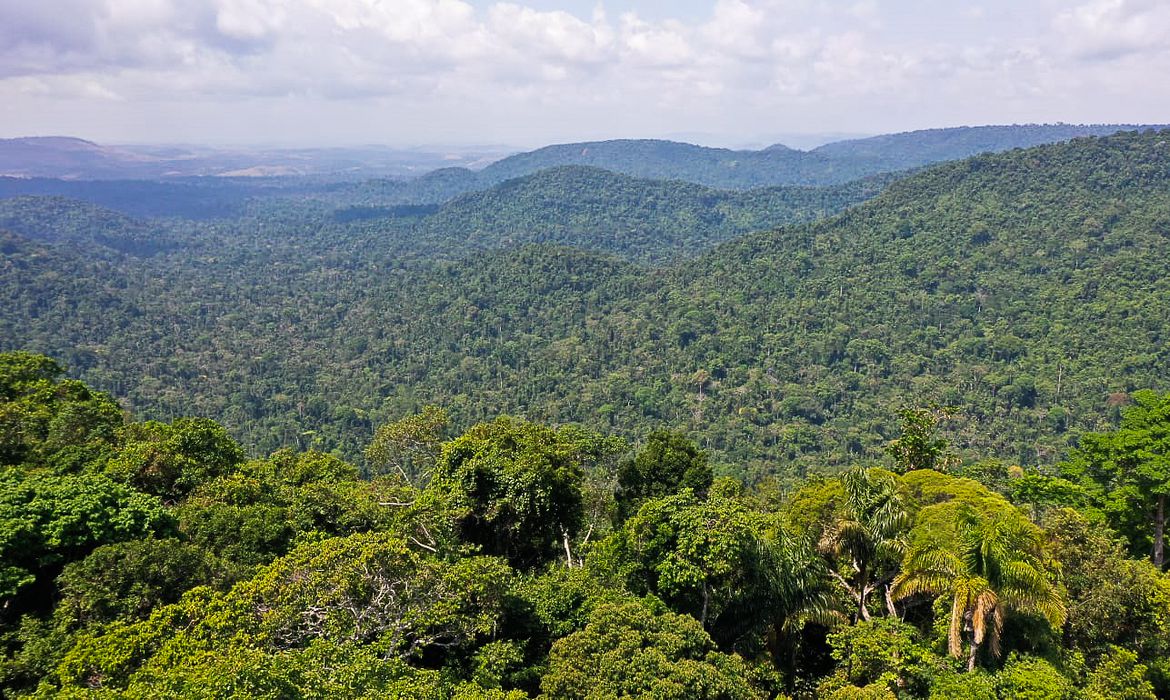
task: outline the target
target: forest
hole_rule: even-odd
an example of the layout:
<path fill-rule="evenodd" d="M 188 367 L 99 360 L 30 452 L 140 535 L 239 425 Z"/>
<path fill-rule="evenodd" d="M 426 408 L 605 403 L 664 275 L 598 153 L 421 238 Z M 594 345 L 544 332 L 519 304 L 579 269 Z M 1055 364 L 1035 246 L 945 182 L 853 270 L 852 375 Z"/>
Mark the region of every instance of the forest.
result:
<path fill-rule="evenodd" d="M 193 178 L 95 181 L 0 177 L 0 698 L 679 698 L 1088 700 L 1170 698 L 1170 576 L 1166 572 L 1166 502 L 1170 492 L 1170 130 L 1056 126 L 937 130 L 831 144 L 813 151 L 730 151 L 649 140 L 567 144 L 509 157 L 478 171 L 448 167 L 413 179 Z"/>
<path fill-rule="evenodd" d="M 909 406 L 936 406 L 960 455 L 1040 467 L 1064 458 L 1081 433 L 1104 429 L 1133 390 L 1169 390 L 1164 310 L 1168 299 L 1170 155 L 1163 133 L 1147 130 L 986 155 L 832 189 L 723 192 L 576 169 L 556 169 L 451 200 L 440 206 L 377 204 L 366 187 L 336 187 L 328 197 L 286 194 L 248 200 L 238 215 L 210 219 L 137 217 L 61 195 L 0 199 L 0 350 L 34 350 L 60 359 L 77 378 L 118 397 L 135 414 L 162 421 L 193 414 L 216 419 L 256 457 L 283 447 L 320 449 L 357 462 L 376 426 L 435 404 L 444 407 L 460 430 L 505 412 L 550 424 L 577 422 L 633 439 L 646 427 L 683 431 L 708 451 L 717 472 L 751 483 L 770 477 L 793 479 L 876 457 L 898 429 L 897 411 Z M 789 224 L 743 235 L 771 217 Z"/>
<path fill-rule="evenodd" d="M 324 452 L 283 450 L 252 460 L 218 423 L 202 418 L 135 421 L 109 396 L 71 378 L 49 357 L 18 351 L 0 355 L 0 690 L 6 698 L 669 698 L 686 699 L 813 698 L 1148 699 L 1170 697 L 1170 577 L 1165 572 L 1165 504 L 1169 492 L 1170 394 L 1137 390 L 1108 431 L 1084 434 L 1068 458 L 1046 470 L 956 457 L 932 410 L 906 409 L 882 459 L 782 487 L 716 476 L 707 453 L 677 431 L 651 429 L 633 441 L 570 423 L 553 426 L 502 415 L 453 435 L 446 411 L 434 406 L 380 426 L 364 453 L 365 470 Z"/>

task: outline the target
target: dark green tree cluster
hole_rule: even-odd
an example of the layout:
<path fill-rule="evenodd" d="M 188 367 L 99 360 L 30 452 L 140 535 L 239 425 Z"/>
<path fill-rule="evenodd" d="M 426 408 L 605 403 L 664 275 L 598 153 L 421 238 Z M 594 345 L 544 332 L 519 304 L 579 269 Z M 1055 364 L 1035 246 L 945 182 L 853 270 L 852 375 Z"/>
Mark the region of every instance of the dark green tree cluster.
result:
<path fill-rule="evenodd" d="M 571 425 L 553 427 L 504 416 L 443 440 L 443 411 L 433 408 L 387 425 L 370 451 L 392 461 L 407 453 L 418 469 L 381 469 L 371 477 L 332 455 L 284 450 L 253 460 L 211 420 L 131 423 L 106 396 L 62 377 L 59 365 L 35 354 L 0 354 L 0 408 L 9 438 L 0 470 L 0 691 L 9 698 L 623 698 L 1087 698 L 1170 698 L 1170 579 L 1153 561 L 1151 503 L 1114 495 L 1120 474 L 1141 474 L 1154 502 L 1170 396 L 1140 392 L 1117 429 L 1089 437 L 1057 475 L 990 463 L 892 471 L 874 465 L 802 482 L 786 493 L 715 476 L 702 451 L 680 434 L 652 430 L 636 445 Z M 1026 479 L 1052 488 L 1017 488 Z"/>

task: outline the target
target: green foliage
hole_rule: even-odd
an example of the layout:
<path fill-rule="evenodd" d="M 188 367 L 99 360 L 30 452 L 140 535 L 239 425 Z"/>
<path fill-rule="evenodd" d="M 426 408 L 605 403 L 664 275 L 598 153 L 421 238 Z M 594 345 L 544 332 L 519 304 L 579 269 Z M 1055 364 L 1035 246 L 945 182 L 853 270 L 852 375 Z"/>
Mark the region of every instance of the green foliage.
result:
<path fill-rule="evenodd" d="M 1146 390 L 1132 393 L 1134 404 L 1123 410 L 1120 429 L 1109 433 L 1095 433 L 1083 435 L 1077 450 L 1064 468 L 1065 473 L 1082 481 L 1109 516 L 1112 525 L 1130 539 L 1132 550 L 1149 552 L 1156 566 L 1164 566 L 1167 520 L 1170 510 L 1170 396 Z"/>
<path fill-rule="evenodd" d="M 182 593 L 192 587 L 214 583 L 222 574 L 222 564 L 200 548 L 175 539 L 143 539 L 105 545 L 97 548 L 84 559 L 67 565 L 57 580 L 61 598 L 54 612 L 56 617 L 71 626 L 86 626 L 124 620 L 143 619 L 158 607 L 177 602 Z"/>
<path fill-rule="evenodd" d="M 1138 656 L 1132 652 L 1114 647 L 1090 675 L 1085 691 L 1085 700 L 1155 700 L 1154 690 L 1147 677 L 1148 671 L 1147 667 L 1138 662 Z"/>
<path fill-rule="evenodd" d="M 980 671 L 969 673 L 943 672 L 933 678 L 928 698 L 932 700 L 1000 700 L 996 688 L 995 680 L 991 675 Z"/>
<path fill-rule="evenodd" d="M 967 670 L 974 671 L 982 649 L 992 658 L 1000 656 L 1004 621 L 1009 611 L 1040 614 L 1055 630 L 1065 623 L 1067 612 L 1062 593 L 1052 580 L 1042 548 L 1038 529 L 1016 514 L 977 511 L 967 504 L 950 511 L 954 520 L 951 533 L 911 533 L 912 542 L 893 587 L 892 596 L 901 599 L 922 595 L 935 595 L 949 601 L 950 615 L 946 635 L 948 653 L 957 658 L 967 649 Z M 921 513 L 918 529 L 925 527 Z"/>
<path fill-rule="evenodd" d="M 651 697 L 682 700 L 731 700 L 763 697 L 745 682 L 746 668 L 740 657 L 718 653 L 712 640 L 694 618 L 657 610 L 645 603 L 604 604 L 594 610 L 585 629 L 557 640 L 550 653 L 549 668 L 540 684 L 545 697 L 605 700 L 626 697 Z"/>
<path fill-rule="evenodd" d="M 895 470 L 900 473 L 925 469 L 936 469 L 944 471 L 953 466 L 956 460 L 954 455 L 950 453 L 948 442 L 937 434 L 939 424 L 945 413 L 920 408 L 899 410 L 902 423 L 900 436 L 887 446 L 887 451 L 895 463 Z"/>
<path fill-rule="evenodd" d="M 61 380 L 64 369 L 50 358 L 25 352 L 0 353 L 0 465 L 46 466 L 59 471 L 74 471 L 105 458 L 115 442 L 117 429 L 122 423 L 122 411 L 108 395 L 93 391 L 77 380 Z"/>
<path fill-rule="evenodd" d="M 619 468 L 617 498 L 619 519 L 623 520 L 636 511 L 644 501 L 677 493 L 683 489 L 690 489 L 701 496 L 706 493 L 714 478 L 712 469 L 708 463 L 706 454 L 683 435 L 660 429 L 649 434 L 644 445 L 630 458 L 624 461 Z"/>
<path fill-rule="evenodd" d="M 449 494 L 454 508 L 459 509 L 459 533 L 467 541 L 481 547 L 485 553 L 505 557 L 515 566 L 526 569 L 555 558 L 559 546 L 567 546 L 583 520 L 582 467 L 588 457 L 575 431 L 556 431 L 544 426 L 505 417 L 473 427 L 461 436 L 445 444 L 435 470 L 431 488 Z"/>
<path fill-rule="evenodd" d="M 1062 582 L 1067 592 L 1068 619 L 1064 632 L 1065 643 L 1094 661 L 1109 653 L 1114 645 L 1137 651 L 1143 660 L 1170 671 L 1164 660 L 1170 658 L 1170 577 L 1160 573 L 1147 561 L 1136 561 L 1128 558 L 1122 544 L 1107 529 L 1071 510 L 1053 511 L 1045 523 L 1049 551 L 1063 572 Z"/>
<path fill-rule="evenodd" d="M 366 448 L 365 455 L 372 472 L 376 474 L 396 472 L 409 484 L 425 487 L 425 479 L 438 453 L 443 434 L 447 427 L 449 419 L 446 410 L 433 406 L 426 406 L 421 412 L 383 425 L 378 428 L 370 445 Z"/>
<path fill-rule="evenodd" d="M 63 564 L 83 558 L 98 546 L 147 536 L 152 533 L 166 533 L 173 528 L 173 520 L 156 498 L 119 485 L 100 475 L 57 475 L 41 471 L 22 473 L 10 467 L 0 470 L 0 599 L 7 599 L 39 577 L 52 579 Z"/>
<path fill-rule="evenodd" d="M 214 478 L 225 475 L 244 460 L 243 449 L 229 436 L 223 427 L 208 419 L 181 418 L 169 424 L 153 421 L 131 424 L 124 429 L 123 444 L 117 456 L 107 464 L 106 473 L 116 480 L 126 483 L 139 490 L 157 495 L 167 500 L 181 499 L 196 487 Z"/>
<path fill-rule="evenodd" d="M 995 677 L 996 686 L 1000 697 L 1024 700 L 1071 700 L 1076 697 L 1074 686 L 1061 672 L 1045 660 L 1034 657 L 1012 657 Z"/>
<path fill-rule="evenodd" d="M 833 658 L 838 663 L 838 671 L 828 685 L 842 684 L 836 692 L 840 694 L 846 688 L 881 688 L 891 695 L 897 691 L 917 697 L 925 696 L 938 663 L 932 652 L 922 644 L 915 628 L 895 618 L 878 618 L 849 626 L 843 626 L 831 633 L 828 638 Z"/>

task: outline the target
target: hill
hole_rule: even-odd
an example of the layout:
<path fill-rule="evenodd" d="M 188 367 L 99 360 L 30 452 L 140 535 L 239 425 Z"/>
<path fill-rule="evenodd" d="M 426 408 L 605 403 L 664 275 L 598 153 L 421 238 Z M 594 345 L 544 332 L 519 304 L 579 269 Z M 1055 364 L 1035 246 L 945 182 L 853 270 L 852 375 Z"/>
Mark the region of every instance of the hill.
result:
<path fill-rule="evenodd" d="M 1081 431 L 1101 427 L 1136 387 L 1165 388 L 1170 371 L 1165 312 L 1170 295 L 1170 134 L 1150 132 L 1074 141 L 948 163 L 898 181 L 877 197 L 832 219 L 745 236 L 676 266 L 650 271 L 607 255 L 551 245 L 522 245 L 462 256 L 454 246 L 443 260 L 408 253 L 411 233 L 372 222 L 347 227 L 275 218 L 202 228 L 178 249 L 147 257 L 123 256 L 107 267 L 57 267 L 18 252 L 5 257 L 6 329 L 0 345 L 55 353 L 92 384 L 112 390 L 147 417 L 200 413 L 222 420 L 263 452 L 283 444 L 334 448 L 355 456 L 375 425 L 433 403 L 447 406 L 460 426 L 507 411 L 550 422 L 580 422 L 624 433 L 659 424 L 686 430 L 744 478 L 819 470 L 876 457 L 895 434 L 898 407 L 936 403 L 962 408 L 945 426 L 961 452 L 1023 463 L 1049 463 L 1064 454 Z M 70 295 L 118 300 L 108 313 L 70 310 Z M 53 315 L 10 311 L 45 308 Z"/>
<path fill-rule="evenodd" d="M 1122 131 L 1164 128 L 1138 125 L 1108 125 L 1035 124 L 1031 125 L 1006 125 L 931 129 L 840 141 L 821 146 L 811 151 L 836 161 L 859 162 L 884 170 L 901 170 L 945 161 L 956 160 L 983 153 L 998 152 L 1066 141 L 1087 136 L 1106 136 Z"/>
<path fill-rule="evenodd" d="M 81 180 L 153 180 L 205 176 L 259 178 L 294 176 L 308 176 L 337 181 L 351 181 L 377 177 L 411 177 L 447 166 L 479 167 L 510 152 L 502 147 L 469 147 L 445 151 L 377 146 L 322 148 L 220 148 L 180 146 L 106 145 L 71 137 L 50 136 L 0 139 L 0 176 Z"/>
<path fill-rule="evenodd" d="M 487 190 L 459 196 L 422 220 L 416 235 L 437 240 L 456 239 L 482 249 L 529 243 L 550 243 L 613 253 L 639 262 L 657 263 L 697 254 L 713 245 L 751 231 L 820 218 L 876 195 L 890 178 L 875 179 L 826 188 L 781 187 L 744 191 L 717 190 L 684 182 L 640 179 L 586 166 L 559 166 L 505 182 Z"/>
<path fill-rule="evenodd" d="M 836 185 L 867 176 L 963 158 L 983 153 L 1064 141 L 1077 137 L 1106 135 L 1125 130 L 1148 128 L 1129 125 L 1015 125 L 987 127 L 964 127 L 918 131 L 829 144 L 807 152 L 777 146 L 755 151 L 740 151 L 659 140 L 617 140 L 556 145 L 507 157 L 488 166 L 479 173 L 480 183 L 494 183 L 552 167 L 567 165 L 587 165 L 644 178 L 683 180 L 712 187 L 738 189 L 783 185 Z"/>

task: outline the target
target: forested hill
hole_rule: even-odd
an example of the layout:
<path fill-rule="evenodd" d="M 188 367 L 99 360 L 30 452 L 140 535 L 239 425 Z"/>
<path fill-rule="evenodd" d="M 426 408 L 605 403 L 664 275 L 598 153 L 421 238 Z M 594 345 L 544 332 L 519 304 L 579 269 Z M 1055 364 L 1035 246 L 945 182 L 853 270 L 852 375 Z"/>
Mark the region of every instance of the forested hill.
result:
<path fill-rule="evenodd" d="M 815 186 L 838 185 L 874 175 L 908 170 L 916 167 L 993 152 L 1068 140 L 1075 137 L 1108 135 L 1122 130 L 1153 128 L 1119 125 L 1021 125 L 935 129 L 839 142 L 806 152 L 777 145 L 760 150 L 730 150 L 662 140 L 615 140 L 554 145 L 504 158 L 479 171 L 456 167 L 443 168 L 409 180 L 372 180 L 340 186 L 315 194 L 326 201 L 371 205 L 440 204 L 464 193 L 486 190 L 505 181 L 564 166 L 588 166 L 645 179 L 676 180 L 722 189 L 748 189 L 781 186 Z"/>
<path fill-rule="evenodd" d="M 450 240 L 485 248 L 532 243 L 551 243 L 614 253 L 636 261 L 655 263 L 696 255 L 714 245 L 751 231 L 822 218 L 876 195 L 893 177 L 877 177 L 831 187 L 775 187 L 744 191 L 718 190 L 685 182 L 641 179 L 586 166 L 561 166 L 505 182 L 490 189 L 457 197 L 423 220 L 416 235 L 437 241 Z"/>
<path fill-rule="evenodd" d="M 972 156 L 983 153 L 1069 140 L 1081 136 L 1099 136 L 1142 127 L 1122 125 L 1016 125 L 987 127 L 964 127 L 918 131 L 830 144 L 808 152 L 778 147 L 752 151 L 713 148 L 660 140 L 618 140 L 555 145 L 508 157 L 492 164 L 479 172 L 479 182 L 495 182 L 562 165 L 588 165 L 645 178 L 677 179 L 715 187 L 738 189 L 779 185 L 819 185 L 838 184 L 870 175 Z"/>
<path fill-rule="evenodd" d="M 1098 125 L 1035 124 L 1031 125 L 1002 125 L 929 129 L 833 142 L 813 149 L 812 153 L 837 161 L 856 162 L 885 171 L 895 171 L 987 153 L 1061 142 L 1080 137 L 1109 135 L 1122 131 L 1165 128 L 1165 125 L 1153 126 L 1104 124 Z"/>
<path fill-rule="evenodd" d="M 431 403 L 447 406 L 458 427 L 507 411 L 557 423 L 575 421 L 627 434 L 653 424 L 685 429 L 738 476 L 789 475 L 876 457 L 895 432 L 898 407 L 936 402 L 960 408 L 944 425 L 962 454 L 1046 464 L 1063 455 L 1081 430 L 1098 427 L 1138 386 L 1164 389 L 1170 372 L 1164 311 L 1170 302 L 1170 134 L 1163 132 L 1086 139 L 946 164 L 897 182 L 880 196 L 829 221 L 750 235 L 676 267 L 651 272 L 605 256 L 536 244 L 441 261 L 402 257 L 403 243 L 374 226 L 311 228 L 284 220 L 208 227 L 174 251 L 82 266 L 51 249 L 13 247 L 0 266 L 5 347 L 53 352 L 95 386 L 112 390 L 146 417 L 200 414 L 218 418 L 262 452 L 284 444 L 316 445 L 356 456 L 376 425 Z"/>

